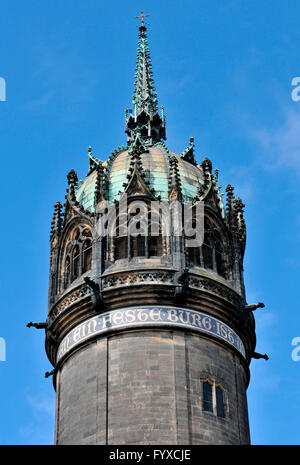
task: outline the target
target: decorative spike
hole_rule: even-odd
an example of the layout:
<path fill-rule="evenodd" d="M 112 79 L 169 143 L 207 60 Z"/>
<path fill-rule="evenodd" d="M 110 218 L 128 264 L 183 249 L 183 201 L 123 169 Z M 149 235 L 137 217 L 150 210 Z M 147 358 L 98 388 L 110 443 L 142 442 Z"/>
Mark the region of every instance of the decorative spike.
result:
<path fill-rule="evenodd" d="M 55 236 L 58 237 L 60 236 L 62 229 L 63 222 L 62 217 L 62 206 L 60 202 L 57 202 L 54 206 L 54 210 L 53 219 L 51 225 L 50 239 L 53 239 Z"/>
<path fill-rule="evenodd" d="M 207 174 L 211 175 L 212 169 L 212 164 L 211 160 L 206 157 L 205 157 L 201 164 L 202 170 L 203 168 L 204 175 L 208 175 Z"/>
<path fill-rule="evenodd" d="M 177 157 L 174 156 L 170 157 L 170 171 L 169 192 L 169 198 L 171 201 L 176 200 L 182 201 L 182 193 L 180 176 L 178 166 L 178 162 Z"/>
<path fill-rule="evenodd" d="M 148 193 L 151 194 L 151 197 L 155 197 L 155 193 L 154 189 L 150 188 L 150 182 L 146 179 L 146 175 L 143 168 L 141 157 L 142 154 L 148 152 L 148 148 L 147 148 L 145 143 L 140 137 L 138 133 L 130 146 L 128 152 L 130 156 L 130 164 L 128 169 L 128 173 L 126 177 L 128 182 L 124 182 L 122 186 L 123 186 L 124 190 L 123 192 L 129 188 L 132 189 L 130 186 L 134 177 L 137 176 L 142 184 L 143 184 L 146 192 L 146 189 Z"/>
<path fill-rule="evenodd" d="M 227 196 L 226 197 L 226 211 L 227 221 L 228 225 L 232 231 L 236 231 L 237 229 L 237 220 L 235 206 L 235 198 L 233 193 L 234 189 L 230 184 L 226 187 L 226 192 Z"/>
<path fill-rule="evenodd" d="M 148 152 L 148 148 L 145 145 L 144 141 L 141 140 L 141 137 L 139 133 L 137 133 L 133 142 L 132 143 L 129 147 L 129 153 L 131 156 L 131 157 L 140 155 L 143 153 L 144 153 Z"/>
<path fill-rule="evenodd" d="M 234 193 L 233 195 L 234 188 L 229 183 L 226 188 L 227 197 L 226 204 L 226 210 L 229 215 L 232 215 L 234 208 Z"/>
<path fill-rule="evenodd" d="M 104 200 L 105 198 L 105 183 L 104 170 L 101 161 L 97 167 L 97 173 L 96 177 L 95 190 L 94 201 L 95 205 L 100 201 Z"/>
<path fill-rule="evenodd" d="M 77 173 L 76 173 L 74 169 L 71 169 L 69 173 L 67 175 L 68 182 L 69 186 L 73 184 L 75 186 L 77 185 L 78 181 Z"/>
<path fill-rule="evenodd" d="M 194 200 L 195 201 L 197 201 L 207 193 L 212 179 L 212 164 L 210 160 L 206 157 L 202 162 L 201 165 L 200 164 L 203 174 L 203 183 L 200 184 L 198 189 L 198 193 Z"/>
<path fill-rule="evenodd" d="M 183 159 L 196 166 L 197 164 L 194 155 L 194 139 L 192 136 L 190 139 L 190 143 L 188 147 L 180 155 Z"/>
<path fill-rule="evenodd" d="M 218 169 L 215 169 L 215 179 L 216 185 L 218 183 L 219 171 Z"/>
<path fill-rule="evenodd" d="M 244 209 L 245 205 L 239 197 L 237 197 L 234 203 L 235 209 L 237 226 L 242 238 L 244 239 L 246 235 L 246 226 L 243 214 L 244 214 Z"/>
<path fill-rule="evenodd" d="M 73 170 L 75 169 L 71 169 L 67 176 L 69 188 L 68 191 L 68 197 L 74 202 L 76 201 L 75 190 L 78 184 L 78 180 L 77 173 Z"/>
<path fill-rule="evenodd" d="M 92 148 L 90 145 L 88 148 L 89 166 L 89 171 L 87 174 L 87 176 L 93 172 L 97 167 L 100 162 L 101 164 L 101 161 L 97 158 L 92 155 Z"/>
<path fill-rule="evenodd" d="M 143 140 L 147 141 L 151 144 L 165 138 L 165 119 L 162 109 L 162 116 L 159 115 L 157 96 L 155 92 L 150 54 L 145 25 L 139 28 L 139 35 L 134 86 L 134 91 L 132 101 L 134 112 L 134 119 L 131 112 L 125 114 L 126 126 L 125 131 L 128 137 L 128 144 L 132 143 L 137 133 L 140 134 Z"/>

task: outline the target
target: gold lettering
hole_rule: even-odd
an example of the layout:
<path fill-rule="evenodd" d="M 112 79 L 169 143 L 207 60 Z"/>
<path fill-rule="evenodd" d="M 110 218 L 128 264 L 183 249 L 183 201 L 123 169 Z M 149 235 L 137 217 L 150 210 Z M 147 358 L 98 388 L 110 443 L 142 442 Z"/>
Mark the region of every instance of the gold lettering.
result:
<path fill-rule="evenodd" d="M 102 317 L 102 328 L 110 327 L 111 325 L 111 313 L 110 313 L 106 314 L 106 315 Z"/>
<path fill-rule="evenodd" d="M 139 310 L 137 316 L 138 320 L 142 321 L 146 321 L 148 318 L 148 314 L 142 310 Z"/>
<path fill-rule="evenodd" d="M 86 333 L 87 335 L 92 334 L 96 331 L 97 323 L 98 322 L 94 319 L 90 320 L 86 325 L 87 329 L 87 333 Z M 93 329 L 91 329 L 91 326 L 93 326 Z"/>
<path fill-rule="evenodd" d="M 233 334 L 229 329 L 228 332 L 228 339 L 230 343 L 234 344 L 234 338 Z"/>
<path fill-rule="evenodd" d="M 169 310 L 168 313 L 168 319 L 171 321 L 176 322 L 178 321 L 178 317 L 175 310 Z"/>
<path fill-rule="evenodd" d="M 133 310 L 128 310 L 125 312 L 125 316 L 128 322 L 132 322 L 135 321 L 135 317 L 134 312 Z"/>
<path fill-rule="evenodd" d="M 113 323 L 117 325 L 118 324 L 123 323 L 123 313 L 119 311 L 115 312 L 114 312 L 112 317 L 113 319 Z"/>
<path fill-rule="evenodd" d="M 66 349 L 66 342 L 65 340 L 61 343 L 57 357 L 59 358 L 65 353 Z"/>
<path fill-rule="evenodd" d="M 227 328 L 223 325 L 221 324 L 220 328 L 221 330 L 221 336 L 226 339 L 227 339 Z"/>
<path fill-rule="evenodd" d="M 184 311 L 179 311 L 179 319 L 182 323 L 187 324 L 189 323 L 189 318 L 190 312 L 188 311 L 182 312 Z M 186 314 L 186 322 L 183 317 L 184 313 Z"/>
<path fill-rule="evenodd" d="M 161 316 L 160 311 L 159 309 L 152 309 L 150 312 L 150 319 L 155 320 L 153 321 L 161 320 Z"/>
<path fill-rule="evenodd" d="M 76 328 L 73 334 L 73 339 L 75 343 L 79 340 L 81 339 L 81 332 L 82 326 L 78 326 L 80 327 Z"/>
<path fill-rule="evenodd" d="M 197 326 L 201 328 L 202 328 L 201 319 L 201 318 L 200 314 L 194 313 L 192 315 L 192 325 Z"/>
<path fill-rule="evenodd" d="M 211 321 L 210 317 L 205 317 L 202 319 L 202 323 L 205 329 L 207 330 L 211 330 L 212 324 L 211 326 Z"/>

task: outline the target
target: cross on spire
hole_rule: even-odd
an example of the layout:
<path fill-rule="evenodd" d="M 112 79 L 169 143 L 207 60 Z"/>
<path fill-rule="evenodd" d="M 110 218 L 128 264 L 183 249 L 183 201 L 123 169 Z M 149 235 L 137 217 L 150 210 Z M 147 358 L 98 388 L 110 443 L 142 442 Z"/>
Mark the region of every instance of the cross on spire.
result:
<path fill-rule="evenodd" d="M 141 26 L 143 27 L 145 26 L 144 21 L 145 18 L 149 16 L 149 14 L 144 14 L 142 11 L 139 16 L 136 17 L 136 19 L 140 19 L 141 21 Z"/>

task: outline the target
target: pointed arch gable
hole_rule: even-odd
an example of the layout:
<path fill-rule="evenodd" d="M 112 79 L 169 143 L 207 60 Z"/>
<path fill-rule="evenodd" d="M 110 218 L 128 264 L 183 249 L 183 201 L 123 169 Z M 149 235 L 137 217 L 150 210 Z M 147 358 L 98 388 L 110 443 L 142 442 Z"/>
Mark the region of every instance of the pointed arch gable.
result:
<path fill-rule="evenodd" d="M 92 265 L 92 225 L 87 222 L 82 222 L 81 218 L 74 218 L 72 222 L 69 223 L 64 233 L 61 241 L 59 253 L 58 268 L 57 272 L 58 276 L 58 294 L 60 294 L 73 282 L 83 274 L 90 270 Z"/>

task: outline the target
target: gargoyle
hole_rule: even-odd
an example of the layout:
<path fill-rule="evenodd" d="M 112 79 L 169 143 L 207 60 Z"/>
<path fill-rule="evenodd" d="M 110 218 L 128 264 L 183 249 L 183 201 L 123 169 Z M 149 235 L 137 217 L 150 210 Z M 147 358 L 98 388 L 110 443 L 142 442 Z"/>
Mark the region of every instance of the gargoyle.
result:
<path fill-rule="evenodd" d="M 92 289 L 93 293 L 92 298 L 92 302 L 96 310 L 99 311 L 105 309 L 105 304 L 101 293 L 99 284 L 91 279 L 90 277 L 84 277 L 84 280 L 87 285 Z"/>
<path fill-rule="evenodd" d="M 173 303 L 176 304 L 185 304 L 186 302 L 188 287 L 188 268 L 185 268 L 182 272 L 178 277 L 177 280 L 177 284 L 175 288 Z"/>
<path fill-rule="evenodd" d="M 262 354 L 255 352 L 252 353 L 252 358 L 256 359 L 260 359 L 262 358 L 266 360 L 269 360 L 269 358 L 267 354 Z"/>
<path fill-rule="evenodd" d="M 256 303 L 258 304 L 249 305 L 245 305 L 245 309 L 250 311 L 254 311 L 258 308 L 263 308 L 265 307 L 264 303 L 260 302 Z"/>
<path fill-rule="evenodd" d="M 38 329 L 46 329 L 48 325 L 47 322 L 36 322 L 38 323 L 29 322 L 27 325 L 27 327 L 34 327 Z"/>

